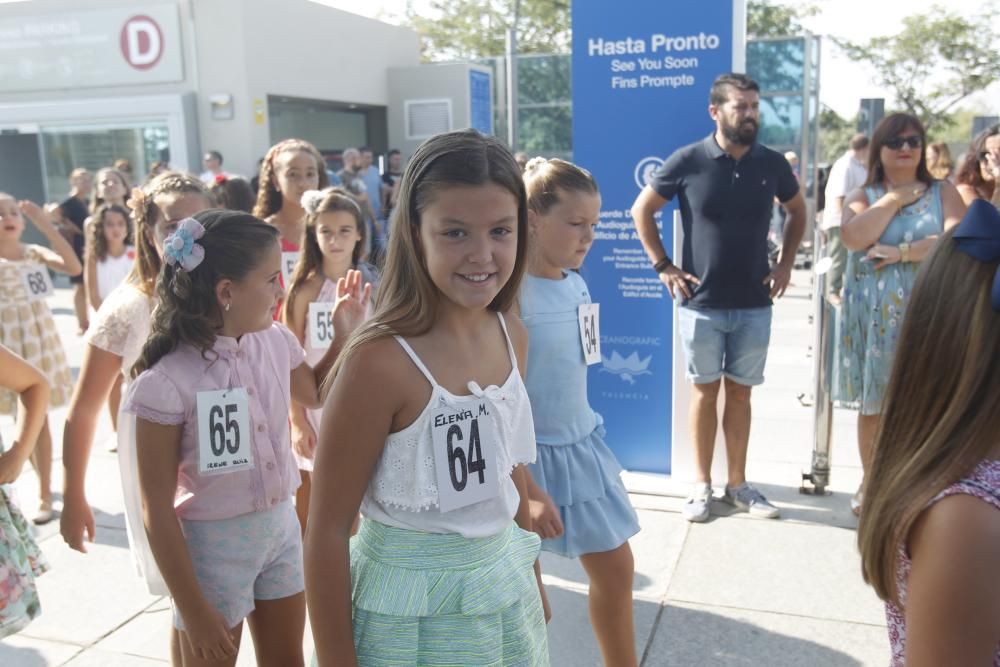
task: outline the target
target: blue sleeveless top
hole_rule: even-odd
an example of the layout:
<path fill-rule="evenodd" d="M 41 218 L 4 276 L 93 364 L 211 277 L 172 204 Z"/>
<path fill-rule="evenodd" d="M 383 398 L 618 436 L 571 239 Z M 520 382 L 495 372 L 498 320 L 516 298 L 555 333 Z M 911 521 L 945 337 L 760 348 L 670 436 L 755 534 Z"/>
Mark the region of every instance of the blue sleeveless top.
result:
<path fill-rule="evenodd" d="M 520 293 L 521 318 L 528 329 L 530 341 L 525 385 L 531 402 L 537 442 L 544 445 L 567 445 L 579 442 L 592 433 L 602 421 L 590 406 L 587 396 L 587 369 L 579 330 L 578 305 L 592 302 L 584 279 L 574 272 L 567 272 L 562 280 L 552 280 L 525 274 Z"/>

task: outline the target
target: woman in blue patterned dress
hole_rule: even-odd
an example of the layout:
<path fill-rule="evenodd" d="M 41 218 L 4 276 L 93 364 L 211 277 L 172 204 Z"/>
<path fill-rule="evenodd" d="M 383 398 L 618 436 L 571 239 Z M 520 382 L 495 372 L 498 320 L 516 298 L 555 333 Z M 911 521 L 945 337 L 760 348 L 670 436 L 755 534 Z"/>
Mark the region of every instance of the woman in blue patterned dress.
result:
<path fill-rule="evenodd" d="M 846 270 L 839 358 L 833 395 L 841 404 L 858 409 L 858 439 L 863 468 L 867 470 L 899 331 L 919 263 L 928 254 L 942 231 L 958 223 L 965 211 L 965 206 L 955 187 L 946 181 L 935 181 L 927 169 L 923 147 L 926 143 L 925 131 L 920 121 L 912 115 L 898 113 L 886 116 L 875 129 L 869 154 L 868 179 L 864 187 L 850 194 L 845 202 L 841 239 L 850 253 Z M 860 511 L 861 489 L 852 500 L 852 509 L 856 514 Z"/>

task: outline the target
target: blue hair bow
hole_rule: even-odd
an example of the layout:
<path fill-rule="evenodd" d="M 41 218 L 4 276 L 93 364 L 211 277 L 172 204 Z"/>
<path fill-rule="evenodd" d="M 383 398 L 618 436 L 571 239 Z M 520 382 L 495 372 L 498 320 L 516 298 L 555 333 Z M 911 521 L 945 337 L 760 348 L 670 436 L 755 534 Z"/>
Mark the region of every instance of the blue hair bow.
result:
<path fill-rule="evenodd" d="M 204 228 L 195 218 L 185 218 L 180 222 L 176 231 L 164 240 L 164 259 L 169 265 L 179 264 L 182 269 L 189 272 L 194 270 L 204 259 L 204 247 L 195 241 L 203 236 L 205 232 Z"/>
<path fill-rule="evenodd" d="M 994 205 L 982 199 L 976 199 L 970 204 L 966 213 L 953 235 L 957 248 L 964 253 L 980 261 L 989 263 L 1000 260 L 1000 213 Z M 994 311 L 1000 312 L 1000 267 L 998 267 L 992 285 L 991 300 Z"/>

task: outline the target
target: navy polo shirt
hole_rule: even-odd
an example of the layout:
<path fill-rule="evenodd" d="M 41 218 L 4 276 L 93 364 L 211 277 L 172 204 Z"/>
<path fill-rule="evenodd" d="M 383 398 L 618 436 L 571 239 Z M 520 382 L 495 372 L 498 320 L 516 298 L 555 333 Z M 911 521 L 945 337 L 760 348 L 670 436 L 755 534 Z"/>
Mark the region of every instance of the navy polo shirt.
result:
<path fill-rule="evenodd" d="M 700 280 L 691 298 L 682 304 L 691 308 L 736 309 L 764 307 L 771 305 L 768 286 L 762 283 L 770 271 L 767 253 L 767 240 L 774 198 L 785 203 L 799 193 L 799 185 L 784 155 L 757 143 L 738 161 L 719 148 L 713 134 L 703 140 L 676 150 L 655 173 L 649 184 L 661 196 L 669 200 L 677 196 L 682 219 L 684 238 L 682 269 Z"/>

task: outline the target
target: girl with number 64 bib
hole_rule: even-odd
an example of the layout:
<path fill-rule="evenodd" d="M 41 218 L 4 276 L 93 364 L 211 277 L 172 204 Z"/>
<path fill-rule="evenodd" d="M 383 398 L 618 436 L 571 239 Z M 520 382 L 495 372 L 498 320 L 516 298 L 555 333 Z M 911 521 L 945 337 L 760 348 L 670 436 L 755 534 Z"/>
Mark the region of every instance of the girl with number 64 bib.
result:
<path fill-rule="evenodd" d="M 527 334 L 517 317 L 509 314 L 524 271 L 527 216 L 523 179 L 510 152 L 493 138 L 469 130 L 433 136 L 417 150 L 403 175 L 376 312 L 352 337 L 336 365 L 321 424 L 305 553 L 308 604 L 319 666 L 388 665 L 538 666 L 548 664 L 545 609 L 537 565 L 539 537 L 530 531 L 524 465 L 535 459 L 535 437 L 522 372 L 527 353 Z M 351 526 L 360 506 L 363 519 L 357 535 L 351 540 Z"/>
<path fill-rule="evenodd" d="M 138 467 L 146 531 L 154 557 L 174 602 L 174 625 L 180 632 L 180 664 L 235 664 L 243 618 L 248 618 L 259 665 L 301 665 L 305 613 L 300 530 L 291 499 L 300 479 L 290 448 L 287 417 L 291 399 L 307 407 L 319 407 L 318 382 L 335 359 L 338 346 L 331 346 L 314 369 L 304 362 L 301 345 L 284 326 L 272 322 L 272 312 L 283 291 L 278 281 L 282 256 L 275 227 L 242 212 L 206 210 L 182 221 L 164 243 L 164 264 L 157 282 L 158 306 L 154 312 L 151 333 L 135 366 L 124 410 L 135 414 Z M 339 331 L 350 332 L 364 316 L 371 287 L 361 289 L 357 272 L 341 280 L 333 317 Z"/>
<path fill-rule="evenodd" d="M 592 303 L 587 285 L 578 272 L 593 242 L 602 203 L 596 182 L 588 172 L 564 160 L 533 158 L 525 170 L 530 234 L 528 271 L 519 296 L 520 315 L 529 333 L 529 353 L 526 386 L 532 405 L 539 457 L 529 468 L 534 483 L 529 484 L 534 529 L 543 537 L 542 549 L 570 558 L 579 558 L 590 579 L 589 600 L 591 622 L 606 665 L 626 667 L 637 664 L 632 609 L 633 558 L 628 539 L 639 531 L 638 521 L 620 477 L 621 467 L 604 440 L 603 420 L 589 405 L 587 394 L 587 366 L 600 360 L 597 331 L 597 305 Z"/>

